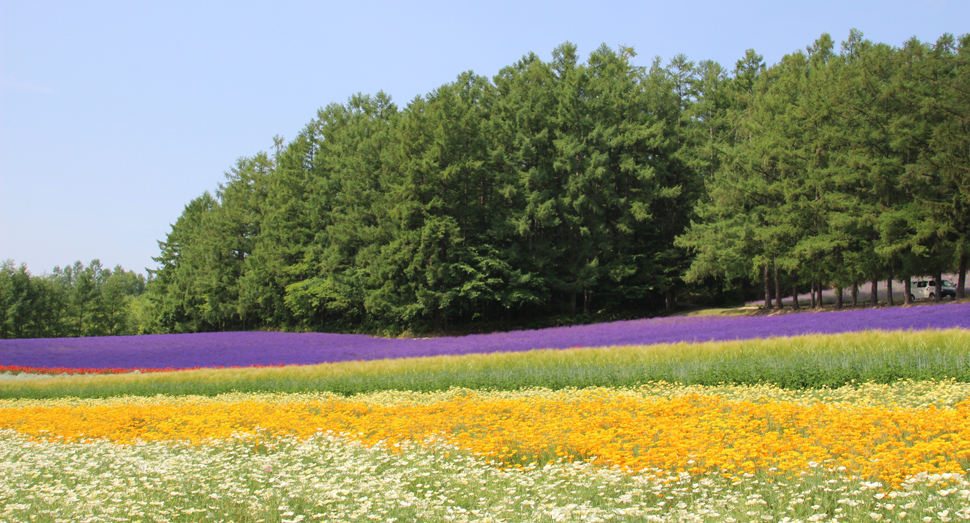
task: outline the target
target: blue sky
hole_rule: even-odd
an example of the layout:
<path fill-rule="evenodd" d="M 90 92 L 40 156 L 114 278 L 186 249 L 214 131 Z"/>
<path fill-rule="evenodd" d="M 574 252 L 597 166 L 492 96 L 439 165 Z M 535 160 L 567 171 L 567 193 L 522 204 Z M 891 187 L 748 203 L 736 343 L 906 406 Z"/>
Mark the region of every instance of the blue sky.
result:
<path fill-rule="evenodd" d="M 81 259 L 144 272 L 173 223 L 191 199 L 216 188 L 237 158 L 270 149 L 274 134 L 292 138 L 328 103 L 345 103 L 352 94 L 385 91 L 401 106 L 470 70 L 490 77 L 531 51 L 548 60 L 555 46 L 571 40 L 584 57 L 601 44 L 634 46 L 638 65 L 649 65 L 656 55 L 666 61 L 681 52 L 693 60 L 714 59 L 729 69 L 751 47 L 770 63 L 810 44 L 825 31 L 839 43 L 856 27 L 871 40 L 899 46 L 911 37 L 933 42 L 946 31 L 958 35 L 970 31 L 970 5 L 964 0 L 858 1 L 706 1 L 688 2 L 576 1 L 406 2 L 209 2 L 204 0 L 155 2 L 68 2 L 0 0 L 0 258 L 24 262 L 36 275 Z"/>

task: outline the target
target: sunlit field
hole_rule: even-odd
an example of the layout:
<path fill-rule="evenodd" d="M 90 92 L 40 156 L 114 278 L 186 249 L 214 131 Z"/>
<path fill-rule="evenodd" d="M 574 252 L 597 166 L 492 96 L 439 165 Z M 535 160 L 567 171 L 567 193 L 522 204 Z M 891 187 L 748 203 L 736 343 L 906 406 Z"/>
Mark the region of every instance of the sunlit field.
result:
<path fill-rule="evenodd" d="M 238 522 L 349 521 L 630 521 L 958 521 L 967 518 L 968 484 L 962 474 L 918 474 L 896 488 L 852 477 L 830 464 L 821 464 L 785 478 L 772 474 L 671 474 L 660 471 L 629 472 L 581 462 L 560 462 L 509 467 L 484 460 L 435 439 L 415 444 L 365 446 L 345 436 L 321 434 L 306 438 L 284 438 L 258 445 L 246 438 L 216 441 L 206 445 L 158 444 L 137 445 L 33 443 L 14 435 L 2 439 L 8 479 L 0 487 L 4 502 L 0 516 L 9 521 L 234 521 Z"/>
<path fill-rule="evenodd" d="M 440 393 L 384 392 L 348 398 L 331 394 L 235 394 L 212 397 L 123 397 L 111 399 L 5 400 L 1 407 L 4 519 L 40 521 L 136 521 L 142 518 L 175 521 L 364 521 L 389 519 L 431 521 L 746 521 L 763 520 L 818 521 L 871 519 L 933 521 L 970 517 L 966 476 L 970 447 L 969 386 L 961 382 L 900 382 L 891 385 L 861 384 L 832 389 L 792 391 L 770 386 L 690 386 L 654 384 L 634 389 L 535 390 L 488 392 L 455 389 Z"/>
<path fill-rule="evenodd" d="M 0 365 L 45 368 L 120 370 L 171 370 L 199 368 L 297 365 L 531 351 L 538 349 L 567 349 L 573 347 L 597 347 L 740 341 L 804 335 L 881 331 L 908 331 L 970 329 L 970 303 L 949 303 L 931 306 L 876 308 L 830 312 L 738 317 L 712 316 L 654 318 L 587 325 L 438 338 L 383 338 L 361 335 L 314 333 L 256 332 L 234 332 L 71 338 L 0 339 Z"/>
<path fill-rule="evenodd" d="M 10 370 L 0 386 L 0 521 L 210 521 L 279 522 L 304 521 L 958 521 L 970 518 L 970 331 L 931 330 L 862 332 L 699 343 L 683 343 L 396 358 L 306 365 L 103 374 L 64 373 L 28 378 Z"/>
<path fill-rule="evenodd" d="M 351 395 L 391 389 L 430 392 L 459 388 L 493 390 L 517 390 L 534 387 L 554 389 L 596 387 L 636 387 L 646 383 L 664 381 L 691 385 L 746 384 L 769 383 L 788 389 L 836 387 L 853 382 L 893 383 L 901 379 L 970 381 L 970 329 L 895 331 L 876 331 L 720 342 L 665 344 L 424 357 L 342 362 L 333 364 L 225 369 L 195 369 L 171 372 L 108 374 L 57 375 L 49 378 L 0 379 L 0 398 L 108 397 L 130 395 L 216 395 L 234 391 L 294 393 L 320 391 Z"/>

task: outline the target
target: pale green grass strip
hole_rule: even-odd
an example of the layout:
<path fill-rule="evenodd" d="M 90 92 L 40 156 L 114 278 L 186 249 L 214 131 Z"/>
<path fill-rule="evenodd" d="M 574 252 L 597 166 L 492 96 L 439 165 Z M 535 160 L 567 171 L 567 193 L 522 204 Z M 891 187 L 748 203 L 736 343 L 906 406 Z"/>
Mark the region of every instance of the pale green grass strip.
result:
<path fill-rule="evenodd" d="M 14 399 L 0 399 L 0 409 L 36 407 L 150 405 L 162 402 L 178 405 L 199 405 L 237 403 L 254 401 L 276 404 L 336 400 L 346 400 L 378 406 L 425 405 L 451 401 L 472 393 L 483 400 L 536 398 L 557 399 L 576 397 L 587 397 L 598 390 L 616 396 L 650 399 L 668 399 L 693 395 L 718 397 L 731 401 L 748 401 L 757 403 L 785 402 L 808 406 L 819 404 L 920 409 L 930 408 L 951 409 L 970 398 L 970 384 L 953 380 L 935 381 L 901 380 L 890 384 L 868 383 L 853 383 L 837 388 L 803 389 L 797 390 L 783 389 L 771 384 L 741 385 L 686 385 L 663 382 L 650 382 L 634 388 L 595 388 L 554 390 L 541 388 L 510 390 L 478 390 L 455 388 L 444 391 L 424 392 L 389 390 L 358 394 L 350 397 L 320 391 L 296 393 L 234 392 L 210 396 L 187 395 L 175 396 L 118 396 L 106 398 L 87 398 L 65 397 L 45 399 L 22 398 Z"/>

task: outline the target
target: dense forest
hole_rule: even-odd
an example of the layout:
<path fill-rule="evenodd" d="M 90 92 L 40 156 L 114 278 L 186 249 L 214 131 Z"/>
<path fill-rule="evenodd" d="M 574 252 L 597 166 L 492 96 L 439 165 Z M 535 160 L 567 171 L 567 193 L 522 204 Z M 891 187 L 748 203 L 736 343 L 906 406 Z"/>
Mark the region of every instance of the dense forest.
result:
<path fill-rule="evenodd" d="M 724 303 L 761 295 L 767 307 L 780 306 L 782 296 L 812 290 L 812 306 L 824 288 L 846 289 L 920 276 L 956 272 L 963 297 L 970 231 L 970 38 L 945 35 L 931 45 L 913 39 L 898 47 L 870 42 L 854 30 L 838 49 L 828 34 L 770 66 L 751 50 L 730 71 L 713 61 L 692 62 L 682 55 L 647 67 L 633 66 L 634 49 L 599 47 L 583 63 L 569 42 L 555 49 L 548 63 L 531 53 L 490 79 L 469 72 L 400 108 L 383 92 L 327 106 L 291 141 L 276 137 L 273 150 L 238 159 L 217 191 L 191 200 L 164 240 L 143 295 L 129 298 L 140 332 L 188 332 L 243 329 L 319 330 L 394 333 L 640 316 L 672 309 L 676 300 Z M 61 330 L 16 330 L 9 319 L 14 309 L 0 301 L 7 318 L 2 335 L 81 335 L 105 331 L 93 322 L 58 320 Z M 59 317 L 95 315 L 65 296 Z M 0 285 L 24 276 L 10 265 Z M 70 280 L 58 271 L 37 281 Z"/>

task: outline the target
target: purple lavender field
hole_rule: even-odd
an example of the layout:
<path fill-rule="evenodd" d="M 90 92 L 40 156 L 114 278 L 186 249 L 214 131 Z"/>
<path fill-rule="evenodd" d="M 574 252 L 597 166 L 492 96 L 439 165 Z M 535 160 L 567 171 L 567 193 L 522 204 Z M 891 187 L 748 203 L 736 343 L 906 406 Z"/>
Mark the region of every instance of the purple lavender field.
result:
<path fill-rule="evenodd" d="M 389 339 L 360 335 L 305 333 L 249 332 L 154 335 L 90 338 L 30 339 L 0 340 L 0 366 L 93 368 L 179 368 L 309 364 L 361 360 L 520 351 L 536 349 L 717 341 L 875 330 L 912 330 L 958 328 L 970 329 L 970 303 L 751 317 L 680 317 L 626 321 L 591 325 L 428 339 Z"/>

